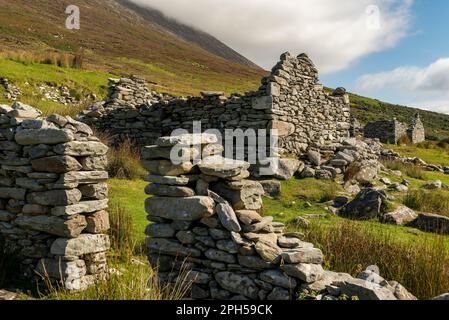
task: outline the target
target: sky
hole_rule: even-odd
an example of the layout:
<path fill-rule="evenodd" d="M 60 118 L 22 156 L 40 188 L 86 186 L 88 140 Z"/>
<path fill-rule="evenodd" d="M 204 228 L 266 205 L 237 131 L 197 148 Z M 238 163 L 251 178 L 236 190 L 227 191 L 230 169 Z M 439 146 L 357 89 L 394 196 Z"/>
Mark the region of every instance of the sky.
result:
<path fill-rule="evenodd" d="M 241 0 L 132 0 L 160 10 L 168 16 L 207 32 L 211 34 L 262 67 L 269 69 L 276 63 L 281 53 L 289 51 L 295 54 L 306 52 L 316 64 L 320 71 L 322 84 L 331 87 L 342 86 L 353 92 L 388 102 L 417 107 L 449 114 L 449 1 L 445 0 Z"/>

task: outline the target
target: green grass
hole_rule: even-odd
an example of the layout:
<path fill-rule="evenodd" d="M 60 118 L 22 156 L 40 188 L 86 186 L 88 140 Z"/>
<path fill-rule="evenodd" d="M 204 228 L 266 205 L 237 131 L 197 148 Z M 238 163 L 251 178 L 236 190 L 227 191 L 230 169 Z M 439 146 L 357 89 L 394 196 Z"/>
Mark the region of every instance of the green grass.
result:
<path fill-rule="evenodd" d="M 399 153 L 401 156 L 414 158 L 416 157 L 420 158 L 426 162 L 432 164 L 445 166 L 449 166 L 449 153 L 447 150 L 440 148 L 420 148 L 416 146 L 406 146 L 386 145 L 384 149 L 390 149 L 394 151 Z"/>
<path fill-rule="evenodd" d="M 135 237 L 135 241 L 145 241 L 145 236 L 144 231 L 149 222 L 146 220 L 147 215 L 144 209 L 144 202 L 148 196 L 145 194 L 144 190 L 147 184 L 145 181 L 139 180 L 110 179 L 108 182 L 110 190 L 110 207 L 119 206 L 128 212 L 133 218 L 133 237 Z"/>

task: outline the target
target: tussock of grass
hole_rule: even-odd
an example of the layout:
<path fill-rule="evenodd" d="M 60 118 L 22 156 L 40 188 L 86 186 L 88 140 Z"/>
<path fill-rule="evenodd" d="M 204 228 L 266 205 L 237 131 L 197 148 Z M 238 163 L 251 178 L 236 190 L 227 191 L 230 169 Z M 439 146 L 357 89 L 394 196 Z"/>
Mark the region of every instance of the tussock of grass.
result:
<path fill-rule="evenodd" d="M 317 224 L 312 224 L 307 235 L 308 240 L 319 245 L 322 249 L 327 259 L 327 267 L 331 269 L 349 273 L 355 275 L 370 265 L 376 265 L 380 268 L 382 276 L 388 280 L 398 281 L 420 299 L 429 299 L 449 291 L 449 255 L 444 245 L 445 237 L 421 239 L 420 243 L 398 243 L 393 240 L 390 233 L 379 233 L 379 230 L 362 230 L 353 222 L 342 222 L 325 228 Z"/>
<path fill-rule="evenodd" d="M 385 160 L 381 162 L 383 163 L 383 164 L 387 169 L 394 170 L 398 170 L 409 177 L 412 178 L 420 180 L 426 180 L 427 178 L 426 174 L 422 167 L 412 164 L 404 163 L 400 161 L 394 160 Z"/>
<path fill-rule="evenodd" d="M 445 190 L 411 190 L 405 195 L 403 202 L 408 207 L 417 211 L 437 214 L 447 216 L 449 216 L 449 193 Z"/>
<path fill-rule="evenodd" d="M 74 54 L 54 50 L 41 52 L 21 51 L 3 50 L 0 54 L 1 58 L 7 59 L 25 64 L 27 65 L 36 63 L 41 64 L 53 65 L 59 67 L 68 68 L 81 69 L 83 64 L 84 58 L 84 54 L 81 52 Z"/>
<path fill-rule="evenodd" d="M 108 154 L 108 170 L 110 177 L 114 178 L 134 180 L 135 179 L 141 179 L 146 173 L 140 162 L 140 154 L 136 148 L 130 140 L 127 139 L 117 146 L 111 147 Z"/>

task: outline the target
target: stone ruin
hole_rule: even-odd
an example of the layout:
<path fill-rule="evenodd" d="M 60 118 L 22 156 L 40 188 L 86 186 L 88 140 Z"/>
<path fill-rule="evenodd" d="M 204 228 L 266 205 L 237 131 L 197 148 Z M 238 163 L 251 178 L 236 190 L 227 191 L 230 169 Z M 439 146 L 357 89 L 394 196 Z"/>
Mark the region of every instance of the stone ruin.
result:
<path fill-rule="evenodd" d="M 103 131 L 109 132 L 118 142 L 129 137 L 141 146 L 151 145 L 161 136 L 170 135 L 173 130 L 182 128 L 192 132 L 193 121 L 201 121 L 203 131 L 207 129 L 217 129 L 223 131 L 227 129 L 278 129 L 281 137 L 280 147 L 284 148 L 286 153 L 299 155 L 305 152 L 311 144 L 325 144 L 339 142 L 349 137 L 350 121 L 350 113 L 349 98 L 344 89 L 340 88 L 329 94 L 318 81 L 318 72 L 312 61 L 304 53 L 296 57 L 289 53 L 281 55 L 281 61 L 273 67 L 271 74 L 263 78 L 260 88 L 254 92 L 249 92 L 244 95 L 234 94 L 227 98 L 223 92 L 203 92 L 201 97 L 178 98 L 154 93 L 147 90 L 143 79 L 136 77 L 129 79 L 111 79 L 109 96 L 106 101 L 98 103 L 79 114 L 78 119 Z"/>
<path fill-rule="evenodd" d="M 411 142 L 415 144 L 425 141 L 426 137 L 425 132 L 425 128 L 419 114 L 416 115 L 409 126 L 403 123 L 396 120 L 398 119 L 377 121 L 368 123 L 363 130 L 365 138 L 374 138 L 378 139 L 384 143 L 396 144 L 403 138 L 407 138 Z"/>
<path fill-rule="evenodd" d="M 146 201 L 145 206 L 151 224 L 146 228 L 148 255 L 151 266 L 159 272 L 158 277 L 162 286 L 184 280 L 191 284 L 190 297 L 194 299 L 245 300 L 288 300 L 297 299 L 300 293 L 308 294 L 317 293 L 317 300 L 335 300 L 344 295 L 349 297 L 356 296 L 363 300 L 412 300 L 417 299 L 397 282 L 387 282 L 377 274 L 369 270 L 361 273 L 357 279 L 348 274 L 325 271 L 322 266 L 324 259 L 323 253 L 311 243 L 304 242 L 303 234 L 285 232 L 285 224 L 273 222 L 273 217 L 261 215 L 263 207 L 262 198 L 264 191 L 262 185 L 257 181 L 249 180 L 249 163 L 221 158 L 222 146 L 212 145 L 217 142 L 216 137 L 204 134 L 198 136 L 190 135 L 163 137 L 156 140 L 156 145 L 144 147 L 142 151 L 142 164 L 151 173 L 144 179 L 150 183 L 144 191 L 150 196 Z M 178 150 L 183 154 L 185 163 L 175 164 L 169 158 L 174 145 L 181 146 Z M 199 155 L 203 157 L 197 165 L 190 161 Z M 181 270 L 188 270 L 184 277 Z"/>
<path fill-rule="evenodd" d="M 19 263 L 20 277 L 26 279 L 48 279 L 68 290 L 81 290 L 101 279 L 105 278 L 108 272 L 106 254 L 111 244 L 107 232 L 109 228 L 107 172 L 106 171 L 108 147 L 95 137 L 90 127 L 69 117 L 53 115 L 43 119 L 39 110 L 17 102 L 11 107 L 0 104 L 0 254 L 7 253 L 15 256 Z"/>

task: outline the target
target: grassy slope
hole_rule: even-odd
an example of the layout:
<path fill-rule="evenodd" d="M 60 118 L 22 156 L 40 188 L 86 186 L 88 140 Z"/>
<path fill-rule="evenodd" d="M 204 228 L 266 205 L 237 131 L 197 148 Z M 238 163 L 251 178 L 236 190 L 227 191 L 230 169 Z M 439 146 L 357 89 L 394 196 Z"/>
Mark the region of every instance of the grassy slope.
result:
<path fill-rule="evenodd" d="M 351 112 L 363 125 L 371 121 L 385 119 L 391 119 L 396 117 L 400 121 L 406 123 L 410 123 L 415 114 L 419 112 L 426 128 L 426 133 L 428 138 L 436 138 L 440 139 L 449 137 L 449 115 L 412 108 L 387 103 L 374 99 L 368 98 L 353 94 L 350 95 L 351 105 Z"/>
<path fill-rule="evenodd" d="M 25 50 L 30 53 L 57 50 L 68 52 L 76 52 L 83 47 L 87 66 L 91 69 L 120 75 L 139 74 L 143 75 L 160 90 L 178 94 L 197 94 L 202 90 L 243 91 L 256 88 L 260 77 L 265 71 L 233 63 L 212 54 L 156 27 L 120 6 L 115 1 L 85 0 L 77 1 L 81 14 L 81 29 L 72 31 L 65 28 L 65 8 L 71 1 L 58 1 L 57 5 L 51 0 L 34 1 L 20 0 L 13 1 L 0 0 L 0 35 L 1 51 L 10 51 Z"/>

